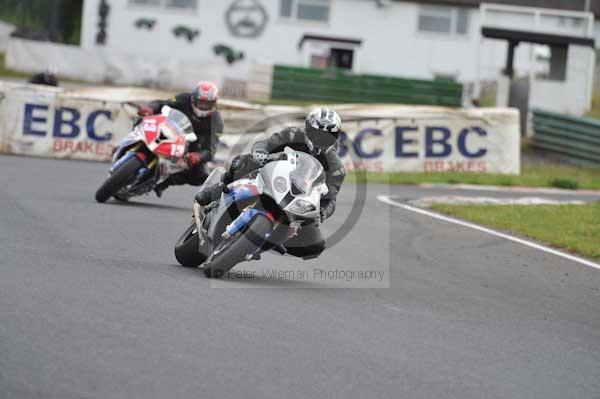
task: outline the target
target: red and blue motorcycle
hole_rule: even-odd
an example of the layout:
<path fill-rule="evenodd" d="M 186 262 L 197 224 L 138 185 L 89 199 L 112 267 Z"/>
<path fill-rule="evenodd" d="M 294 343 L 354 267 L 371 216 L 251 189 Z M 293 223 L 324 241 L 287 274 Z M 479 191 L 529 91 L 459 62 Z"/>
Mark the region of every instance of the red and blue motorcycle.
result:
<path fill-rule="evenodd" d="M 189 143 L 197 140 L 191 123 L 185 114 L 175 109 L 165 106 L 158 115 L 144 117 L 141 121 L 116 149 L 108 177 L 97 191 L 95 197 L 98 202 L 102 203 L 113 197 L 118 200 L 125 201 L 132 197 L 148 193 L 169 176 L 189 168 L 185 159 Z"/>

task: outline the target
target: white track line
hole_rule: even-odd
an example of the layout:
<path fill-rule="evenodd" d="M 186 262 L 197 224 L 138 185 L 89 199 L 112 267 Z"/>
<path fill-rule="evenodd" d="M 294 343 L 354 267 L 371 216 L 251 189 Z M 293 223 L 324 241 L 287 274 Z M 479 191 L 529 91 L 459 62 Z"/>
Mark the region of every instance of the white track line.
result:
<path fill-rule="evenodd" d="M 479 231 L 515 242 L 548 253 L 558 256 L 583 265 L 600 270 L 600 264 L 575 256 L 529 241 L 474 224 L 446 216 L 433 212 L 394 201 L 388 196 L 381 195 L 376 197 L 381 202 L 423 215 Z"/>
<path fill-rule="evenodd" d="M 464 184 L 427 183 L 422 183 L 417 186 L 419 187 L 429 189 L 439 189 L 471 191 L 501 192 L 512 193 L 529 193 L 546 194 L 572 196 L 600 196 L 600 190 L 572 190 L 553 188 L 537 188 L 513 186 L 496 186 L 486 185 Z"/>

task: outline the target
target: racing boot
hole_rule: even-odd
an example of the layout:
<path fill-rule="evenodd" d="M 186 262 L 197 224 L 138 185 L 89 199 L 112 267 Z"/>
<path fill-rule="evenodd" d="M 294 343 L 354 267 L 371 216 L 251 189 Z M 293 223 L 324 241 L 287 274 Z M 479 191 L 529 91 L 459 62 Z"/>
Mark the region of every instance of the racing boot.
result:
<path fill-rule="evenodd" d="M 170 177 L 155 186 L 154 190 L 158 198 L 159 197 L 160 198 L 161 197 L 163 192 L 171 185 Z"/>
<path fill-rule="evenodd" d="M 118 193 L 117 193 L 113 195 L 114 196 L 112 197 L 121 202 L 128 202 L 128 197 L 125 196 Z"/>

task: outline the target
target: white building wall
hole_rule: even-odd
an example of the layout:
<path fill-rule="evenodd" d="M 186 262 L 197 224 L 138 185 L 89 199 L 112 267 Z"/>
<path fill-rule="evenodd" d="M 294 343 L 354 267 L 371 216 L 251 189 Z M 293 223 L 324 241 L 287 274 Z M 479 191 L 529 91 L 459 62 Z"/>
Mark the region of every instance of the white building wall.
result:
<path fill-rule="evenodd" d="M 2 21 L 0 21 L 0 51 L 5 52 L 8 46 L 8 43 L 10 35 L 15 29 L 15 26 Z"/>
<path fill-rule="evenodd" d="M 590 108 L 592 99 L 593 77 L 593 68 L 595 56 L 595 51 L 589 47 L 572 45 L 568 51 L 566 78 L 564 82 L 560 82 L 549 80 L 533 79 L 531 83 L 530 99 L 530 103 L 532 107 L 540 108 L 545 110 L 576 115 L 584 115 Z"/>
<path fill-rule="evenodd" d="M 439 75 L 451 75 L 463 82 L 471 82 L 480 77 L 485 80 L 495 79 L 504 64 L 506 45 L 503 41 L 485 40 L 479 52 L 480 37 L 479 12 L 476 8 L 469 11 L 469 33 L 463 36 L 425 33 L 418 31 L 418 3 L 396 2 L 380 8 L 371 0 L 332 0 L 329 23 L 288 20 L 279 16 L 279 0 L 256 0 L 268 13 L 268 22 L 262 34 L 255 38 L 242 38 L 232 35 L 225 20 L 226 12 L 232 4 L 240 1 L 250 3 L 255 0 L 198 0 L 197 11 L 180 11 L 144 6 L 130 6 L 127 0 L 111 0 L 107 31 L 108 37 L 106 46 L 96 46 L 95 39 L 98 29 L 98 12 L 99 0 L 85 0 L 82 33 L 82 46 L 87 50 L 100 49 L 108 54 L 125 54 L 138 57 L 147 57 L 149 63 L 154 58 L 184 59 L 192 65 L 202 64 L 222 68 L 229 77 L 246 79 L 251 63 L 260 62 L 307 66 L 307 55 L 298 49 L 298 43 L 304 34 L 342 37 L 362 40 L 362 45 L 355 53 L 355 72 L 429 79 Z M 212 49 L 215 44 L 224 44 L 245 53 L 245 60 L 229 67 L 221 58 L 214 55 Z M 520 45 L 516 55 L 516 70 L 527 74 L 530 58 L 529 45 Z M 176 38 L 171 31 L 178 24 L 202 31 L 192 44 L 183 38 Z M 153 30 L 138 29 L 134 22 L 140 18 L 156 19 L 157 23 Z M 481 65 L 481 77 L 477 72 L 478 63 Z"/>

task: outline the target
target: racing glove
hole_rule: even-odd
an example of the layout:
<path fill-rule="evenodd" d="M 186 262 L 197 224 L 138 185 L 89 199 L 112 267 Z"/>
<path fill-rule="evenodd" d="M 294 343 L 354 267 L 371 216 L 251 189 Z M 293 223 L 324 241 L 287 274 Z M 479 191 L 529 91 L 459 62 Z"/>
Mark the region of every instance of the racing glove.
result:
<path fill-rule="evenodd" d="M 195 152 L 190 152 L 185 155 L 185 158 L 187 163 L 190 168 L 198 164 L 202 161 L 202 157 L 199 153 Z"/>
<path fill-rule="evenodd" d="M 322 224 L 326 219 L 327 217 L 326 212 L 327 211 L 323 208 L 320 209 L 319 224 Z"/>
<path fill-rule="evenodd" d="M 327 199 L 321 202 L 320 213 L 320 222 L 323 223 L 323 221 L 330 217 L 331 217 L 335 210 L 335 202 L 331 200 Z"/>
<path fill-rule="evenodd" d="M 262 149 L 258 148 L 260 149 L 255 149 L 252 153 L 252 157 L 257 163 L 261 165 L 265 165 L 268 161 L 269 154 L 266 150 Z"/>
<path fill-rule="evenodd" d="M 144 105 L 138 109 L 138 115 L 142 117 L 150 116 L 154 113 L 153 109 L 150 106 Z"/>
<path fill-rule="evenodd" d="M 261 167 L 261 164 L 255 161 L 253 154 L 242 154 L 236 156 L 232 161 L 229 170 L 225 174 L 223 180 L 224 188 L 223 192 L 228 193 L 227 185 L 231 183 L 245 174 L 246 174 Z"/>
<path fill-rule="evenodd" d="M 244 155 L 237 155 L 232 161 L 230 167 L 224 175 L 222 183 L 223 183 L 223 192 L 227 194 L 229 192 L 228 185 L 235 180 L 234 176 L 236 171 L 240 169 L 244 162 Z"/>

